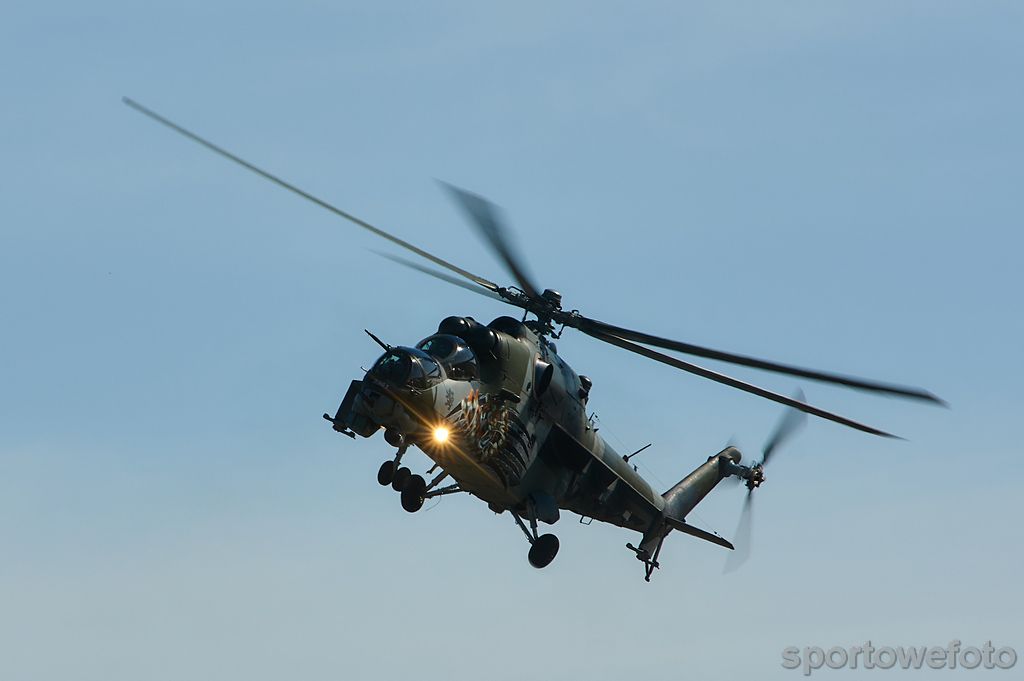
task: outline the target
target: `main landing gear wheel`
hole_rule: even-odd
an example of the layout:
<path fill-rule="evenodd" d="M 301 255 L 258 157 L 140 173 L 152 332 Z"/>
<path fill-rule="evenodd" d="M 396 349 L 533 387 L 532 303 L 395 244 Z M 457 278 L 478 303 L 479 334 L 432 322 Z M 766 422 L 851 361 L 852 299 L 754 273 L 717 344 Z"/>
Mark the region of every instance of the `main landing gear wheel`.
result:
<path fill-rule="evenodd" d="M 412 513 L 421 509 L 425 501 L 426 489 L 427 485 L 423 477 L 419 475 L 411 475 L 406 482 L 404 487 L 401 492 L 401 503 L 403 508 L 408 512 Z"/>
<path fill-rule="evenodd" d="M 544 534 L 537 538 L 532 544 L 528 554 L 528 560 L 532 566 L 539 569 L 547 566 L 554 560 L 559 548 L 559 542 L 556 536 L 552 534 Z"/>
<path fill-rule="evenodd" d="M 402 466 L 395 471 L 393 478 L 391 482 L 392 488 L 396 491 L 401 492 L 408 482 L 412 474 L 409 468 Z"/>
<path fill-rule="evenodd" d="M 395 473 L 395 463 L 393 460 L 389 460 L 382 463 L 377 474 L 377 481 L 382 486 L 386 486 L 392 483 Z"/>

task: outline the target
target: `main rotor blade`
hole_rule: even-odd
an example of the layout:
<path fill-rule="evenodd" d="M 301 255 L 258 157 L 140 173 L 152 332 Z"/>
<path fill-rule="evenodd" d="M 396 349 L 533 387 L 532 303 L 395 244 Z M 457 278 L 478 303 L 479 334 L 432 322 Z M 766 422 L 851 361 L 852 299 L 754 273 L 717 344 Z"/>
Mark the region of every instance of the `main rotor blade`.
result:
<path fill-rule="evenodd" d="M 489 298 L 512 304 L 503 298 L 496 292 L 420 264 L 385 252 L 373 250 L 375 254 L 398 264 L 418 271 L 427 275 Z"/>
<path fill-rule="evenodd" d="M 946 406 L 943 400 L 930 392 L 919 388 L 902 386 L 827 372 L 818 371 L 722 351 L 693 344 L 668 339 L 602 322 L 581 316 L 579 328 L 585 332 L 589 329 L 593 329 L 614 335 L 618 337 L 662 348 L 702 357 L 810 379 L 895 396 L 931 402 Z"/>
<path fill-rule="evenodd" d="M 240 165 L 258 175 L 383 238 L 463 277 L 485 288 L 495 291 L 499 288 L 497 284 L 469 272 L 360 219 L 266 171 L 182 127 L 127 97 L 122 97 L 123 103 L 133 109 L 218 154 Z"/>
<path fill-rule="evenodd" d="M 788 409 L 783 415 L 762 450 L 762 465 L 766 465 L 773 452 L 782 444 L 793 436 L 806 422 L 806 414 L 796 409 Z M 803 403 L 805 399 L 802 391 L 798 390 L 793 397 Z"/>
<path fill-rule="evenodd" d="M 439 181 L 442 186 L 446 188 L 465 213 L 471 222 L 489 243 L 523 291 L 531 298 L 538 298 L 538 290 L 526 273 L 520 259 L 513 249 L 508 236 L 508 229 L 503 225 L 498 207 L 483 197 L 443 181 Z"/>
<path fill-rule="evenodd" d="M 739 380 L 731 377 L 667 355 L 610 334 L 594 329 L 582 329 L 586 334 L 595 338 L 668 365 L 694 374 L 794 408 L 801 411 L 871 434 L 893 438 L 897 436 L 797 400 Z"/>

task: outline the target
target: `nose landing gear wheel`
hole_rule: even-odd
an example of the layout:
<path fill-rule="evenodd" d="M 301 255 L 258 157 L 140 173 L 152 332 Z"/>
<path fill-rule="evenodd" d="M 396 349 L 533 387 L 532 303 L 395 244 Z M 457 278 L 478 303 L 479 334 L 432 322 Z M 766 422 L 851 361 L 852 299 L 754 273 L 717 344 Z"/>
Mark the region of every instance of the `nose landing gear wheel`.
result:
<path fill-rule="evenodd" d="M 559 548 L 559 542 L 556 536 L 552 534 L 545 534 L 538 537 L 532 544 L 528 556 L 529 563 L 534 567 L 539 569 L 547 566 L 554 560 Z"/>
<path fill-rule="evenodd" d="M 382 463 L 377 475 L 377 480 L 380 485 L 385 486 L 391 484 L 394 478 L 395 470 L 395 463 L 391 459 Z"/>
<path fill-rule="evenodd" d="M 424 478 L 418 475 L 411 475 L 408 479 L 401 493 L 401 503 L 403 508 L 407 511 L 411 513 L 415 512 L 421 509 L 425 501 L 426 485 Z"/>
<path fill-rule="evenodd" d="M 402 466 L 395 471 L 393 478 L 391 482 L 392 488 L 396 491 L 401 492 L 410 479 L 411 473 L 409 468 Z"/>

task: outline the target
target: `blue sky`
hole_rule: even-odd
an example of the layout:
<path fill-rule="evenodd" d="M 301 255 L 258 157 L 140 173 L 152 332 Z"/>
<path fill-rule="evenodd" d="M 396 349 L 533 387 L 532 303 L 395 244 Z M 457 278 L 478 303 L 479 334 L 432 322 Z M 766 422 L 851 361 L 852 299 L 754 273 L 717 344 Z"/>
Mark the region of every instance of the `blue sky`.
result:
<path fill-rule="evenodd" d="M 1024 335 L 1021 307 L 1024 14 L 1017 3 L 520 3 L 506 10 L 469 3 L 395 4 L 381 9 L 343 3 L 16 3 L 0 26 L 0 198 L 0 346 L 0 676 L 6 679 L 408 678 L 513 679 L 529 672 L 542 678 L 795 678 L 779 664 L 785 646 L 985 642 L 1024 648 L 1018 480 Z M 394 343 L 414 343 L 456 312 L 489 321 L 502 307 L 378 259 L 374 238 L 169 133 L 120 105 L 131 96 L 362 217 L 499 282 L 504 273 L 432 181 L 437 177 L 485 194 L 505 208 L 538 280 L 593 317 L 738 352 L 924 386 L 951 402 L 949 411 L 803 383 L 808 400 L 907 437 L 887 442 L 816 420 L 774 463 L 758 496 L 753 557 L 740 572 L 723 577 L 720 548 L 673 535 L 652 585 L 623 545 L 636 538 L 616 528 L 560 521 L 561 554 L 548 570 L 534 571 L 514 523 L 466 497 L 409 516 L 373 476 L 389 450 L 381 439 L 348 442 L 319 419 L 377 354 L 363 327 Z M 777 406 L 569 334 L 559 351 L 595 384 L 591 402 L 612 445 L 624 449 L 654 443 L 638 460 L 656 488 L 667 488 L 732 438 L 753 455 L 779 415 Z M 743 499 L 740 490 L 722 489 L 690 520 L 731 537 Z M 788 379 L 736 369 L 731 373 L 783 392 L 797 387 Z"/>

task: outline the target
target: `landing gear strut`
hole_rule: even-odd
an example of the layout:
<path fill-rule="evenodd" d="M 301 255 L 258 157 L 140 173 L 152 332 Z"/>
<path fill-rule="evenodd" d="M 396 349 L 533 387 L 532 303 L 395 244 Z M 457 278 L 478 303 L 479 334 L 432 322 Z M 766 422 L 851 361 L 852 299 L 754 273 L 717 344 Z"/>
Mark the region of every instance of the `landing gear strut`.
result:
<path fill-rule="evenodd" d="M 443 480 L 448 477 L 448 473 L 443 471 L 439 474 L 428 484 L 422 476 L 412 473 L 408 467 L 400 466 L 401 460 L 409 446 L 401 439 L 395 458 L 382 464 L 377 475 L 378 483 L 383 486 L 391 485 L 394 490 L 400 492 L 402 508 L 411 513 L 421 509 L 426 499 L 456 493 L 463 491 L 458 484 L 454 484 L 438 488 L 437 485 Z M 436 465 L 427 472 L 431 473 L 440 466 Z"/>
<path fill-rule="evenodd" d="M 400 491 L 411 472 L 407 468 L 399 467 L 401 460 L 407 449 L 404 444 L 398 448 L 395 459 L 383 462 L 378 471 L 377 478 L 378 483 L 382 486 L 392 485 L 393 489 Z"/>
<path fill-rule="evenodd" d="M 513 511 L 511 513 L 516 523 L 524 533 L 531 546 L 528 555 L 528 561 L 534 567 L 540 569 L 545 567 L 553 561 L 559 549 L 559 539 L 551 533 L 538 536 L 537 521 L 531 509 L 529 518 L 530 522 L 530 528 L 526 527 L 521 517 Z"/>
<path fill-rule="evenodd" d="M 419 511 L 426 499 L 463 492 L 459 484 L 455 483 L 442 487 L 437 485 L 448 477 L 448 473 L 443 471 L 426 484 L 423 477 L 416 475 L 411 476 L 402 492 L 401 500 L 403 508 L 409 512 Z M 427 474 L 439 467 L 435 466 Z"/>
<path fill-rule="evenodd" d="M 636 554 L 636 558 L 644 563 L 645 569 L 645 581 L 650 582 L 654 570 L 660 568 L 660 566 L 657 560 L 664 541 L 664 536 L 658 542 L 652 556 L 648 549 L 635 547 L 629 542 L 625 546 Z"/>

